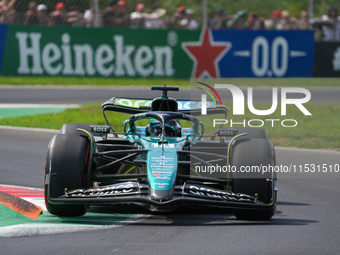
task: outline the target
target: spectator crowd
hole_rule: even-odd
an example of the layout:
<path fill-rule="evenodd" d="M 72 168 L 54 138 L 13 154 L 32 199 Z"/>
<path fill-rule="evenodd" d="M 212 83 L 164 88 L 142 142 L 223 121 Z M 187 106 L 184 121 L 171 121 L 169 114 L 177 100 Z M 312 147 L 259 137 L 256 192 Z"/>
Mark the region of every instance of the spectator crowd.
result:
<path fill-rule="evenodd" d="M 92 4 L 83 14 L 75 7 L 67 9 L 64 3 L 60 2 L 56 4 L 53 10 L 49 10 L 45 4 L 39 4 L 35 1 L 30 1 L 26 12 L 22 15 L 17 15 L 15 8 L 15 4 L 16 0 L 0 0 L 0 23 L 6 23 L 8 24 L 19 23 L 27 25 L 67 25 L 72 26 L 95 27 L 99 26 L 108 27 L 154 28 L 159 29 L 165 28 L 188 29 L 198 29 L 202 26 L 196 21 L 194 10 L 182 6 L 178 7 L 174 13 L 168 14 L 166 10 L 161 8 L 155 8 L 149 13 L 145 11 L 146 7 L 144 3 L 138 3 L 132 13 L 127 13 L 127 1 L 121 0 L 110 0 L 107 7 L 103 10 L 98 10 L 98 16 Z M 208 22 L 208 26 L 213 29 L 247 29 L 258 30 L 262 29 L 271 30 L 298 30 L 315 29 L 317 36 L 321 39 L 329 41 L 334 40 L 340 41 L 340 20 L 337 7 L 332 6 L 327 14 L 323 15 L 321 19 L 315 20 L 313 22 L 309 19 L 306 11 L 302 10 L 299 17 L 297 18 L 291 16 L 289 10 L 276 10 L 267 18 L 259 17 L 259 15 L 252 12 L 248 14 L 242 10 L 233 15 L 227 15 L 223 8 L 217 8 Z"/>

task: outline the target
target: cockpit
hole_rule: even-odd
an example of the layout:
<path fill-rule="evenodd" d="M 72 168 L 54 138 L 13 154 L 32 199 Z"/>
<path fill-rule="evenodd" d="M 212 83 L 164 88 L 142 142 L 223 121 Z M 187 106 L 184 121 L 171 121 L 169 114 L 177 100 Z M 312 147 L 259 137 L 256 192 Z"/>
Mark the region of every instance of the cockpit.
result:
<path fill-rule="evenodd" d="M 164 132 L 166 137 L 181 137 L 182 133 L 182 127 L 178 121 L 173 119 L 168 121 L 164 124 Z M 163 126 L 161 122 L 159 120 L 151 118 L 149 122 L 146 127 L 146 136 L 161 136 L 163 131 Z"/>

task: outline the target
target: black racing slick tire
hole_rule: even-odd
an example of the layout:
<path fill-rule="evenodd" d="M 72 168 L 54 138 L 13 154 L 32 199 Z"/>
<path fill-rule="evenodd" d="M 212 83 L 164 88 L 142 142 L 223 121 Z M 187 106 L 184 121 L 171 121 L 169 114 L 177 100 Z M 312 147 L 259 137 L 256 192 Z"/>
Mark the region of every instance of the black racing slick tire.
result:
<path fill-rule="evenodd" d="M 275 152 L 274 147 L 268 139 L 252 138 L 254 139 L 246 139 L 238 141 L 234 146 L 232 156 L 231 165 L 237 169 L 235 173 L 233 173 L 232 184 L 232 189 L 234 193 L 241 193 L 253 196 L 258 197 L 258 200 L 266 204 L 274 204 L 272 209 L 235 209 L 234 214 L 238 219 L 247 220 L 268 220 L 272 218 L 275 213 L 276 201 L 276 191 L 274 191 L 274 180 L 276 180 L 276 176 L 272 171 L 262 172 L 263 167 L 267 167 L 268 170 L 270 166 L 275 166 Z M 251 168 L 256 171 L 260 169 L 260 172 L 244 172 L 245 169 L 251 170 Z M 239 170 L 242 168 L 243 172 Z"/>
<path fill-rule="evenodd" d="M 90 151 L 90 145 L 86 138 L 76 134 L 58 134 L 53 137 L 50 142 L 47 154 L 45 168 L 45 181 L 44 185 L 45 189 L 45 202 L 47 210 L 52 214 L 60 216 L 80 216 L 85 214 L 87 210 L 86 204 L 58 204 L 50 202 L 49 198 L 58 198 L 65 194 L 65 190 L 72 190 L 82 188 L 87 188 L 86 179 L 87 170 Z"/>
<path fill-rule="evenodd" d="M 90 124 L 78 123 L 68 123 L 63 125 L 60 130 L 60 134 L 76 134 L 80 132 L 76 129 L 83 129 L 87 131 L 90 131 Z"/>
<path fill-rule="evenodd" d="M 266 131 L 265 130 L 261 128 L 257 128 L 241 127 L 236 127 L 238 128 L 233 128 L 231 129 L 236 129 L 238 130 L 238 134 L 242 134 L 245 133 L 247 134 L 241 137 L 244 139 L 251 139 L 255 138 L 264 139 L 268 139 L 268 135 Z"/>

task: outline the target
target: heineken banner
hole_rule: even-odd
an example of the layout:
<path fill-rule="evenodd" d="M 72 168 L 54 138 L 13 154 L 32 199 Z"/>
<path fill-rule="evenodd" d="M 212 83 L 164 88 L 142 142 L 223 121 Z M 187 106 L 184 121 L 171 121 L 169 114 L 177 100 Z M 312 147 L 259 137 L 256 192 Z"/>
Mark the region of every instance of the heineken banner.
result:
<path fill-rule="evenodd" d="M 238 30 L 157 30 L 118 28 L 85 28 L 38 26 L 0 25 L 0 66 L 2 75 L 12 75 L 74 76 L 121 77 L 172 77 L 176 78 L 225 77 L 305 77 L 312 76 L 314 53 L 313 31 L 260 31 Z"/>

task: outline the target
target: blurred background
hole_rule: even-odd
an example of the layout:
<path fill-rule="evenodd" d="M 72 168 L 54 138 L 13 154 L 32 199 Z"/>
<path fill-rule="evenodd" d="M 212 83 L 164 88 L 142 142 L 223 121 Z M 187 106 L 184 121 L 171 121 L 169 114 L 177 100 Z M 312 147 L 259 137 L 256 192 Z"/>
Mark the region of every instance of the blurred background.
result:
<path fill-rule="evenodd" d="M 215 1 L 207 0 L 189 0 L 185 1 L 177 0 L 132 0 L 126 1 L 104 0 L 40 0 L 36 1 L 18 0 L 1 0 L 0 5 L 0 23 L 34 25 L 59 25 L 97 27 L 109 26 L 116 27 L 140 27 L 161 29 L 166 28 L 199 29 L 203 27 L 209 27 L 215 29 L 271 29 L 282 30 L 315 29 L 315 40 L 339 40 L 335 36 L 328 38 L 326 30 L 336 30 L 339 23 L 338 8 L 340 4 L 338 0 L 264 0 L 260 1 L 238 0 Z"/>

